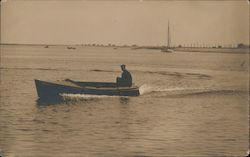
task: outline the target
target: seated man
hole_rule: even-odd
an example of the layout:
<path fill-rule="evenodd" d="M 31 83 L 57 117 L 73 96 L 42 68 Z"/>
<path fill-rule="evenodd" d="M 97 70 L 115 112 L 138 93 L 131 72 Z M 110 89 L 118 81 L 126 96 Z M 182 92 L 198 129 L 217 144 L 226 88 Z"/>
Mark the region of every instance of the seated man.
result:
<path fill-rule="evenodd" d="M 131 87 L 132 85 L 132 77 L 129 71 L 126 70 L 126 66 L 124 64 L 122 65 L 121 66 L 121 70 L 123 71 L 121 77 L 117 77 L 117 78 L 116 82 L 118 87 Z"/>

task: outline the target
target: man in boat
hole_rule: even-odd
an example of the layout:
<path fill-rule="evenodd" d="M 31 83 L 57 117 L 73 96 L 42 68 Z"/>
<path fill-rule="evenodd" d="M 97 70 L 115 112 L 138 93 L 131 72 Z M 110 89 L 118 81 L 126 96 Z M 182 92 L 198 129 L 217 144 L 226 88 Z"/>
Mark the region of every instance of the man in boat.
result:
<path fill-rule="evenodd" d="M 121 67 L 122 72 L 121 77 L 117 77 L 117 78 L 116 82 L 118 87 L 131 87 L 132 85 L 132 77 L 129 71 L 126 70 L 126 65 L 122 64 Z"/>

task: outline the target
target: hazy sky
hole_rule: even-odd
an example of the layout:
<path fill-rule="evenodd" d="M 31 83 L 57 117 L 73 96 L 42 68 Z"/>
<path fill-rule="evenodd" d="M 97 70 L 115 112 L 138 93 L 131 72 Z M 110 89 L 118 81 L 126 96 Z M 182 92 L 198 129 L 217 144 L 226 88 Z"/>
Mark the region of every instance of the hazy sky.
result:
<path fill-rule="evenodd" d="M 141 2 L 137 0 L 123 1 L 119 0 L 93 1 L 67 0 L 7 0 L 7 2 L 3 2 L 1 6 L 1 35 L 2 43 L 10 43 L 63 44 L 77 44 L 94 43 L 105 44 L 109 43 L 120 44 L 158 45 L 166 44 L 167 28 L 168 19 L 170 22 L 172 42 L 174 45 L 196 43 L 218 44 L 249 43 L 249 5 L 246 0 L 224 1 L 145 1 Z"/>

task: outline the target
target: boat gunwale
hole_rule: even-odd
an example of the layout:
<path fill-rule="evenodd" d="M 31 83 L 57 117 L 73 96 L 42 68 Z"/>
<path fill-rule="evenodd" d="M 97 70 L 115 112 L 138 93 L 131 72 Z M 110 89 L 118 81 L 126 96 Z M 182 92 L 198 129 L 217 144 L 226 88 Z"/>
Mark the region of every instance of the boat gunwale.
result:
<path fill-rule="evenodd" d="M 52 82 L 44 81 L 36 79 L 35 78 L 35 82 L 39 82 L 43 84 L 47 84 L 48 86 L 48 84 L 62 86 L 66 86 L 74 88 L 82 89 L 85 90 L 83 89 L 103 90 L 119 90 L 123 91 L 134 90 L 139 90 L 139 87 L 138 86 L 124 87 L 102 87 L 86 86 L 82 86 L 72 83 L 68 84 L 67 81 L 56 81 Z M 101 83 L 107 83 L 105 82 L 100 82 Z M 95 83 L 99 83 L 99 82 L 95 82 Z M 114 82 L 109 82 L 112 83 Z"/>

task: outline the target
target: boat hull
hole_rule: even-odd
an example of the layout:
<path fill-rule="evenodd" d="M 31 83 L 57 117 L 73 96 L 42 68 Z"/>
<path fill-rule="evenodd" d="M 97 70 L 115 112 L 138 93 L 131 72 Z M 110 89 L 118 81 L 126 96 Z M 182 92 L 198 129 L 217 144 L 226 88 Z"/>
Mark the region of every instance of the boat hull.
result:
<path fill-rule="evenodd" d="M 162 52 L 169 53 L 173 53 L 175 51 L 173 49 L 165 48 L 167 49 L 162 49 Z"/>
<path fill-rule="evenodd" d="M 51 82 L 43 81 L 39 80 L 35 80 L 35 83 L 38 97 L 41 99 L 46 99 L 46 100 L 59 97 L 63 94 L 82 94 L 99 95 L 120 96 L 138 96 L 140 95 L 138 87 L 116 87 L 115 83 L 95 82 L 79 82 L 68 80 L 69 81 Z"/>

